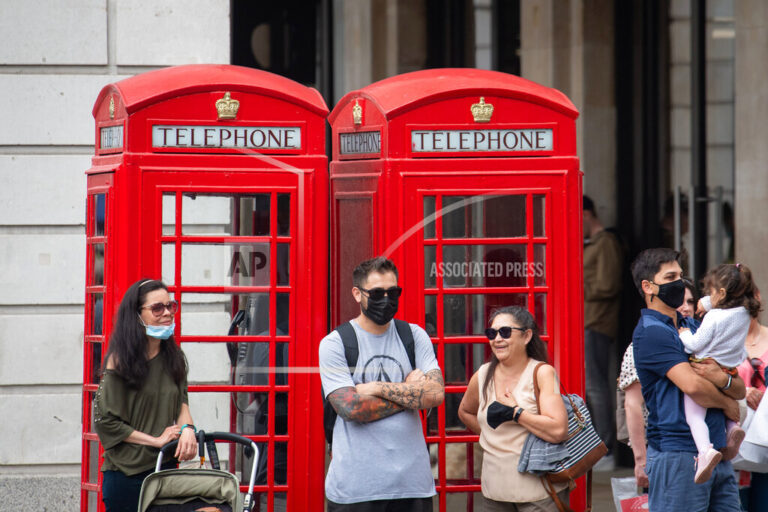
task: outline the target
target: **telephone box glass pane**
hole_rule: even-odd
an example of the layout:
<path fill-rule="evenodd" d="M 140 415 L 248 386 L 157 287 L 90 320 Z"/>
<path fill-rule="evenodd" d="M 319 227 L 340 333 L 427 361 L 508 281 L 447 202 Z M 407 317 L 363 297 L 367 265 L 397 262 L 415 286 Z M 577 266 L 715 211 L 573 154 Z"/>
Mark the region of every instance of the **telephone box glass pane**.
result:
<path fill-rule="evenodd" d="M 103 335 L 103 294 L 99 293 L 93 293 L 91 297 L 92 331 L 91 334 L 96 335 Z"/>
<path fill-rule="evenodd" d="M 102 344 L 98 342 L 89 343 L 91 351 L 91 356 L 92 372 L 91 383 L 99 384 L 101 376 L 102 352 Z"/>
<path fill-rule="evenodd" d="M 263 435 L 267 433 L 268 405 L 268 393 L 264 392 L 239 392 L 235 393 L 234 402 L 238 412 L 237 428 L 238 432 L 248 435 Z M 266 366 L 263 373 L 250 373 L 257 378 L 243 378 L 242 375 L 235 377 L 235 384 L 260 385 L 266 385 L 267 371 Z M 244 343 L 239 345 L 248 345 Z M 259 343 L 255 345 L 263 345 Z"/>
<path fill-rule="evenodd" d="M 269 323 L 269 293 L 259 293 L 234 295 L 230 294 L 183 293 L 180 317 L 182 330 L 181 334 L 185 336 L 218 336 L 227 334 L 233 315 L 232 308 L 233 298 L 237 298 L 240 305 L 250 304 L 246 314 L 252 322 L 253 330 L 248 333 L 252 335 L 267 335 Z"/>
<path fill-rule="evenodd" d="M 424 284 L 425 288 L 435 288 L 437 275 L 439 274 L 436 259 L 436 246 L 424 246 L 424 256 L 425 282 Z"/>
<path fill-rule="evenodd" d="M 533 228 L 534 231 L 533 236 L 538 237 L 542 237 L 546 236 L 545 195 L 533 195 L 533 213 L 532 211 L 534 227 Z"/>
<path fill-rule="evenodd" d="M 283 485 L 287 483 L 287 464 L 288 442 L 274 442 L 274 448 L 275 454 L 273 463 L 274 471 L 274 483 L 278 485 Z"/>
<path fill-rule="evenodd" d="M 105 244 L 93 244 L 91 247 L 93 260 L 92 285 L 99 286 L 104 285 L 104 264 Z"/>
<path fill-rule="evenodd" d="M 534 244 L 534 286 L 546 286 L 546 246 L 542 244 Z"/>
<path fill-rule="evenodd" d="M 278 286 L 286 286 L 290 284 L 290 244 L 277 244 L 277 279 L 276 281 Z"/>
<path fill-rule="evenodd" d="M 445 379 L 446 385 L 467 385 L 472 375 L 485 361 L 485 350 L 488 343 L 446 343 L 444 346 L 444 365 L 440 366 L 444 368 Z"/>
<path fill-rule="evenodd" d="M 437 336 L 437 297 L 433 295 L 424 295 L 425 305 L 425 313 L 424 328 L 428 335 L 432 337 Z"/>
<path fill-rule="evenodd" d="M 290 236 L 291 219 L 290 212 L 290 194 L 282 193 L 277 195 L 277 232 L 278 236 Z"/>
<path fill-rule="evenodd" d="M 443 247 L 443 265 L 440 274 L 444 277 L 443 286 L 448 287 L 519 287 L 526 286 L 526 277 L 528 269 L 527 260 L 527 250 L 525 245 L 452 245 Z"/>
<path fill-rule="evenodd" d="M 187 286 L 229 286 L 233 284 L 257 286 L 270 286 L 269 243 L 253 243 L 247 244 L 227 243 L 225 244 L 182 244 L 182 276 L 183 284 Z"/>
<path fill-rule="evenodd" d="M 100 469 L 99 466 L 99 441 L 89 441 L 87 444 L 89 453 L 88 456 L 89 464 L 89 468 L 88 483 L 97 483 Z"/>
<path fill-rule="evenodd" d="M 275 314 L 276 322 L 276 335 L 280 336 L 290 334 L 289 329 L 290 307 L 290 297 L 288 293 L 278 293 L 276 296 L 276 310 Z"/>
<path fill-rule="evenodd" d="M 539 328 L 540 334 L 547 335 L 547 294 L 543 293 L 534 294 L 535 318 Z"/>
<path fill-rule="evenodd" d="M 175 243 L 164 243 L 161 250 L 162 254 L 162 262 L 161 277 L 164 283 L 169 286 L 173 286 L 175 283 Z"/>
<path fill-rule="evenodd" d="M 164 193 L 162 199 L 162 231 L 163 235 L 170 236 L 175 234 L 175 223 L 176 215 L 175 204 L 176 193 Z"/>
<path fill-rule="evenodd" d="M 106 232 L 105 224 L 106 214 L 106 194 L 94 194 L 94 236 L 105 236 Z"/>
<path fill-rule="evenodd" d="M 270 194 L 253 194 L 249 195 L 235 194 L 208 194 L 185 192 L 182 199 L 182 234 L 190 235 L 268 236 L 270 232 Z M 170 214 L 165 214 L 166 206 L 164 202 L 164 223 L 170 219 Z M 170 203 L 166 209 L 172 209 Z"/>
<path fill-rule="evenodd" d="M 443 196 L 442 218 L 443 228 L 443 238 L 513 238 L 526 236 L 526 195 L 509 195 L 503 196 L 483 195 L 481 196 Z"/>
<path fill-rule="evenodd" d="M 289 401 L 289 394 L 286 392 L 275 392 L 275 408 L 274 431 L 275 435 L 288 435 L 289 413 L 289 409 L 288 405 Z"/>
<path fill-rule="evenodd" d="M 527 308 L 527 294 L 492 294 L 470 295 L 461 295 L 448 295 L 444 297 L 444 335 L 452 336 L 484 335 L 484 330 L 491 312 L 498 308 L 515 305 Z"/>
<path fill-rule="evenodd" d="M 425 196 L 424 198 L 423 213 L 425 221 L 424 228 L 424 239 L 435 239 L 435 230 L 436 220 L 434 217 L 436 205 L 436 200 L 435 196 Z"/>

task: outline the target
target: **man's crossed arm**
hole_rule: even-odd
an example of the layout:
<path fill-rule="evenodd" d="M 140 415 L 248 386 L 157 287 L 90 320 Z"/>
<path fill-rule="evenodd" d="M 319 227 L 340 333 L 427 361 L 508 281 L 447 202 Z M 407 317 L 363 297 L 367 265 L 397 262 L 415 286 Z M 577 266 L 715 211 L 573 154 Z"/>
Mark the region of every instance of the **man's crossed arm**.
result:
<path fill-rule="evenodd" d="M 444 398 L 444 383 L 441 371 L 437 368 L 424 374 L 420 370 L 416 369 L 407 376 L 406 381 L 401 383 L 373 382 L 359 384 L 355 387 L 346 387 L 338 389 L 328 395 L 328 399 L 338 414 L 346 420 L 364 423 L 378 420 L 392 415 L 404 409 L 427 409 L 441 404 Z"/>

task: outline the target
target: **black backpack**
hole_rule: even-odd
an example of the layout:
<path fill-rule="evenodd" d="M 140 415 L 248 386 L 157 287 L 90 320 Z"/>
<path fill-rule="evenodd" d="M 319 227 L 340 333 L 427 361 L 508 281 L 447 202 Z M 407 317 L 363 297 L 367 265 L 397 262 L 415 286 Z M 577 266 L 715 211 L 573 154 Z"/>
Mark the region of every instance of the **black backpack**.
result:
<path fill-rule="evenodd" d="M 335 329 L 339 334 L 344 346 L 345 356 L 351 375 L 355 372 L 359 355 L 358 341 L 354 328 L 349 322 L 345 322 Z M 409 323 L 398 319 L 394 319 L 396 329 L 399 337 L 405 349 L 412 368 L 416 370 L 415 355 L 415 344 L 412 331 Z M 335 410 L 323 393 L 324 411 L 323 421 L 326 439 L 330 453 L 333 437 L 333 432 L 337 415 Z"/>

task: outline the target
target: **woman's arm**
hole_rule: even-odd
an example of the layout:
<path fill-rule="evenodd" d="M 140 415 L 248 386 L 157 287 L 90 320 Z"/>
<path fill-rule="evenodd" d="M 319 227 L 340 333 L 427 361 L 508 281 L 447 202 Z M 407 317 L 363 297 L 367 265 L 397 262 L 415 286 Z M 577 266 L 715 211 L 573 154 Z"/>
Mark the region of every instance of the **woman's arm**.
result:
<path fill-rule="evenodd" d="M 649 487 L 648 478 L 645 472 L 644 467 L 646 463 L 646 451 L 645 422 L 643 412 L 644 402 L 641 391 L 641 386 L 639 381 L 635 381 L 625 389 L 625 408 L 627 427 L 635 462 L 634 471 L 638 486 L 643 487 Z"/>
<path fill-rule="evenodd" d="M 538 372 L 539 402 L 540 410 L 538 415 L 526 410 L 519 415 L 518 423 L 540 438 L 551 443 L 559 443 L 567 440 L 568 430 L 568 419 L 566 410 L 560 394 L 555 371 L 551 365 L 543 365 Z"/>
<path fill-rule="evenodd" d="M 466 391 L 459 406 L 458 413 L 459 418 L 466 427 L 475 434 L 480 434 L 480 426 L 477 417 L 479 406 L 479 388 L 477 372 L 471 378 Z"/>
<path fill-rule="evenodd" d="M 197 455 L 198 445 L 194 428 L 189 427 L 181 430 L 176 451 L 174 455 L 177 459 L 181 461 L 193 459 Z M 181 410 L 176 424 L 180 428 L 185 425 L 194 425 L 189 408 L 188 404 L 182 402 Z"/>

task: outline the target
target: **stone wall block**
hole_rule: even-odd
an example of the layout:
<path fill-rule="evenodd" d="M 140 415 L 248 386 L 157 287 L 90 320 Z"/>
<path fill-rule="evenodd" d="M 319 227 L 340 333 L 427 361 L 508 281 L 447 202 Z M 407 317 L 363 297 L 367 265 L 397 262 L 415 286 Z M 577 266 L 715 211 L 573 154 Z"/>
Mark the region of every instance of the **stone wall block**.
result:
<path fill-rule="evenodd" d="M 47 235 L 0 235 L 0 268 L 4 269 L 0 276 L 0 305 L 74 304 L 84 304 L 85 235 Z"/>
<path fill-rule="evenodd" d="M 86 171 L 90 166 L 90 155 L 0 155 L 0 224 L 8 226 L 51 225 L 83 225 L 85 220 Z"/>
<path fill-rule="evenodd" d="M 221 37 L 230 32 L 230 2 L 226 0 L 190 0 L 183 2 L 171 0 L 135 0 L 128 2 L 118 2 L 116 18 L 116 57 L 118 65 L 159 66 L 205 63 L 230 63 L 230 43 L 228 37 Z"/>
<path fill-rule="evenodd" d="M 0 65 L 107 65 L 107 0 L 77 0 L 76 2 L 56 0 L 3 0 L 0 4 Z"/>

